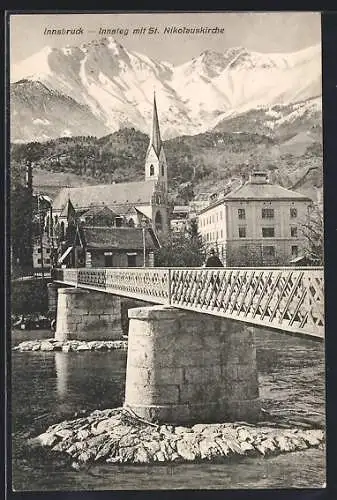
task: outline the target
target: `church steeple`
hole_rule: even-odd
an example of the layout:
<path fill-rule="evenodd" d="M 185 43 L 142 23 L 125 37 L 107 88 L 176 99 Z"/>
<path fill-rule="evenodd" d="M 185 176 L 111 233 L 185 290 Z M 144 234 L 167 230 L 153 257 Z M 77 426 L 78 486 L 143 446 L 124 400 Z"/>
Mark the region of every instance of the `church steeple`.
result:
<path fill-rule="evenodd" d="M 161 139 L 157 107 L 155 94 L 154 93 L 153 105 L 152 125 L 150 139 L 145 162 L 145 180 L 157 180 L 162 189 L 167 193 L 167 168 L 166 159 Z"/>
<path fill-rule="evenodd" d="M 154 92 L 153 106 L 153 110 L 152 129 L 152 135 L 150 141 L 150 146 L 152 145 L 157 155 L 158 156 L 159 156 L 161 145 L 161 140 L 159 124 L 157 109 L 155 93 Z"/>

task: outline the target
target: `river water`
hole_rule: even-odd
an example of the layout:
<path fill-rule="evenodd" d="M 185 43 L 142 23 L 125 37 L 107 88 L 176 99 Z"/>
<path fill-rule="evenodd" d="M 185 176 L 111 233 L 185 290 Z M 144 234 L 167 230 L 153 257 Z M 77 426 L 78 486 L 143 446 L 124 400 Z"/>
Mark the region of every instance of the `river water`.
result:
<path fill-rule="evenodd" d="M 11 404 L 12 440 L 12 486 L 14 491 L 37 491 L 191 489 L 281 488 L 322 487 L 325 481 L 325 454 L 323 450 L 315 449 L 265 458 L 241 458 L 221 464 L 184 464 L 141 466 L 94 465 L 81 470 L 74 470 L 66 459 L 57 459 L 45 450 L 32 450 L 27 444 L 27 439 L 44 431 L 49 425 L 73 416 L 76 411 L 109 408 L 123 405 L 126 362 L 126 351 L 69 353 L 57 352 L 12 352 L 11 372 L 12 394 Z M 321 427 L 325 425 L 324 402 L 325 398 L 324 343 L 309 339 L 290 336 L 280 333 L 258 330 L 257 335 L 257 355 L 261 398 L 263 408 L 284 421 L 307 423 Z M 12 342 L 15 346 L 22 340 L 51 337 L 50 331 L 13 332 Z"/>

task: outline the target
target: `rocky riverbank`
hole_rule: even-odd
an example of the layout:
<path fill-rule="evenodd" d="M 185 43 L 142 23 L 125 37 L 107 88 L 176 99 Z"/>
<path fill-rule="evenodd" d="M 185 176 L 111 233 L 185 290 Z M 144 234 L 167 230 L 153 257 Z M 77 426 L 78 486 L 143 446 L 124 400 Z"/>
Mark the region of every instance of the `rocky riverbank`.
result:
<path fill-rule="evenodd" d="M 53 338 L 48 339 L 40 339 L 25 341 L 12 348 L 21 352 L 26 351 L 57 351 L 70 352 L 93 351 L 106 351 L 118 349 L 127 350 L 127 340 L 102 341 L 81 341 L 75 340 L 59 341 Z"/>
<path fill-rule="evenodd" d="M 68 455 L 75 469 L 84 464 L 102 462 L 121 464 L 126 463 L 138 464 L 179 462 L 222 461 L 241 456 L 266 456 L 324 446 L 325 438 L 324 430 L 318 429 L 304 429 L 270 424 L 252 425 L 245 423 L 199 424 L 191 426 L 156 425 L 138 418 L 131 410 L 124 408 L 95 410 L 87 416 L 66 421 L 50 426 L 44 433 L 30 440 L 29 445 L 49 448 L 53 452 L 59 452 Z"/>

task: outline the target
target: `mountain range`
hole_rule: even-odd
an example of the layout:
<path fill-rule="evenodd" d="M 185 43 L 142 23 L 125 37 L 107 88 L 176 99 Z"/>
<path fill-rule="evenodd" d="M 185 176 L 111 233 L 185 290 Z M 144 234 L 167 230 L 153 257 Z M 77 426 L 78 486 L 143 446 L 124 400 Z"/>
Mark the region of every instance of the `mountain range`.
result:
<path fill-rule="evenodd" d="M 321 51 L 320 44 L 294 53 L 280 54 L 270 54 L 253 52 L 241 47 L 231 48 L 221 52 L 207 50 L 191 60 L 177 66 L 164 62 L 156 61 L 143 54 L 128 50 L 112 38 L 106 38 L 77 46 L 58 49 L 47 47 L 11 67 L 10 105 L 11 113 L 11 142 L 45 141 L 64 136 L 90 136 L 101 137 L 122 129 L 132 127 L 147 134 L 151 124 L 153 92 L 155 88 L 163 139 L 200 134 L 210 131 L 259 133 L 266 136 L 290 140 L 292 136 L 301 134 L 304 142 L 314 140 L 321 135 Z"/>

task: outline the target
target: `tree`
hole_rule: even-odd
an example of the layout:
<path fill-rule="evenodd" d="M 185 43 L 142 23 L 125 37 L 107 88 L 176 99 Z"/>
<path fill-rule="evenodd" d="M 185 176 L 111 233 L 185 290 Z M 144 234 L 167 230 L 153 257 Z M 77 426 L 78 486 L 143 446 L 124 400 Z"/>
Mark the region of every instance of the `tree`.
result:
<path fill-rule="evenodd" d="M 204 263 L 205 257 L 205 250 L 199 230 L 196 218 L 191 220 L 186 230 L 179 233 L 170 233 L 163 242 L 161 248 L 156 251 L 155 256 L 155 265 L 161 267 L 200 267 Z"/>
<path fill-rule="evenodd" d="M 305 242 L 304 253 L 307 258 L 316 265 L 324 265 L 324 221 L 322 208 L 317 204 L 313 204 L 310 208 L 309 215 L 307 221 L 301 223 L 301 231 L 305 238 Z"/>
<path fill-rule="evenodd" d="M 27 270 L 32 268 L 32 244 L 31 239 L 32 217 L 32 204 L 31 195 L 28 189 L 24 186 L 19 184 L 12 186 L 10 199 L 11 221 L 11 245 L 13 258 L 15 263 L 20 265 L 21 268 Z"/>

